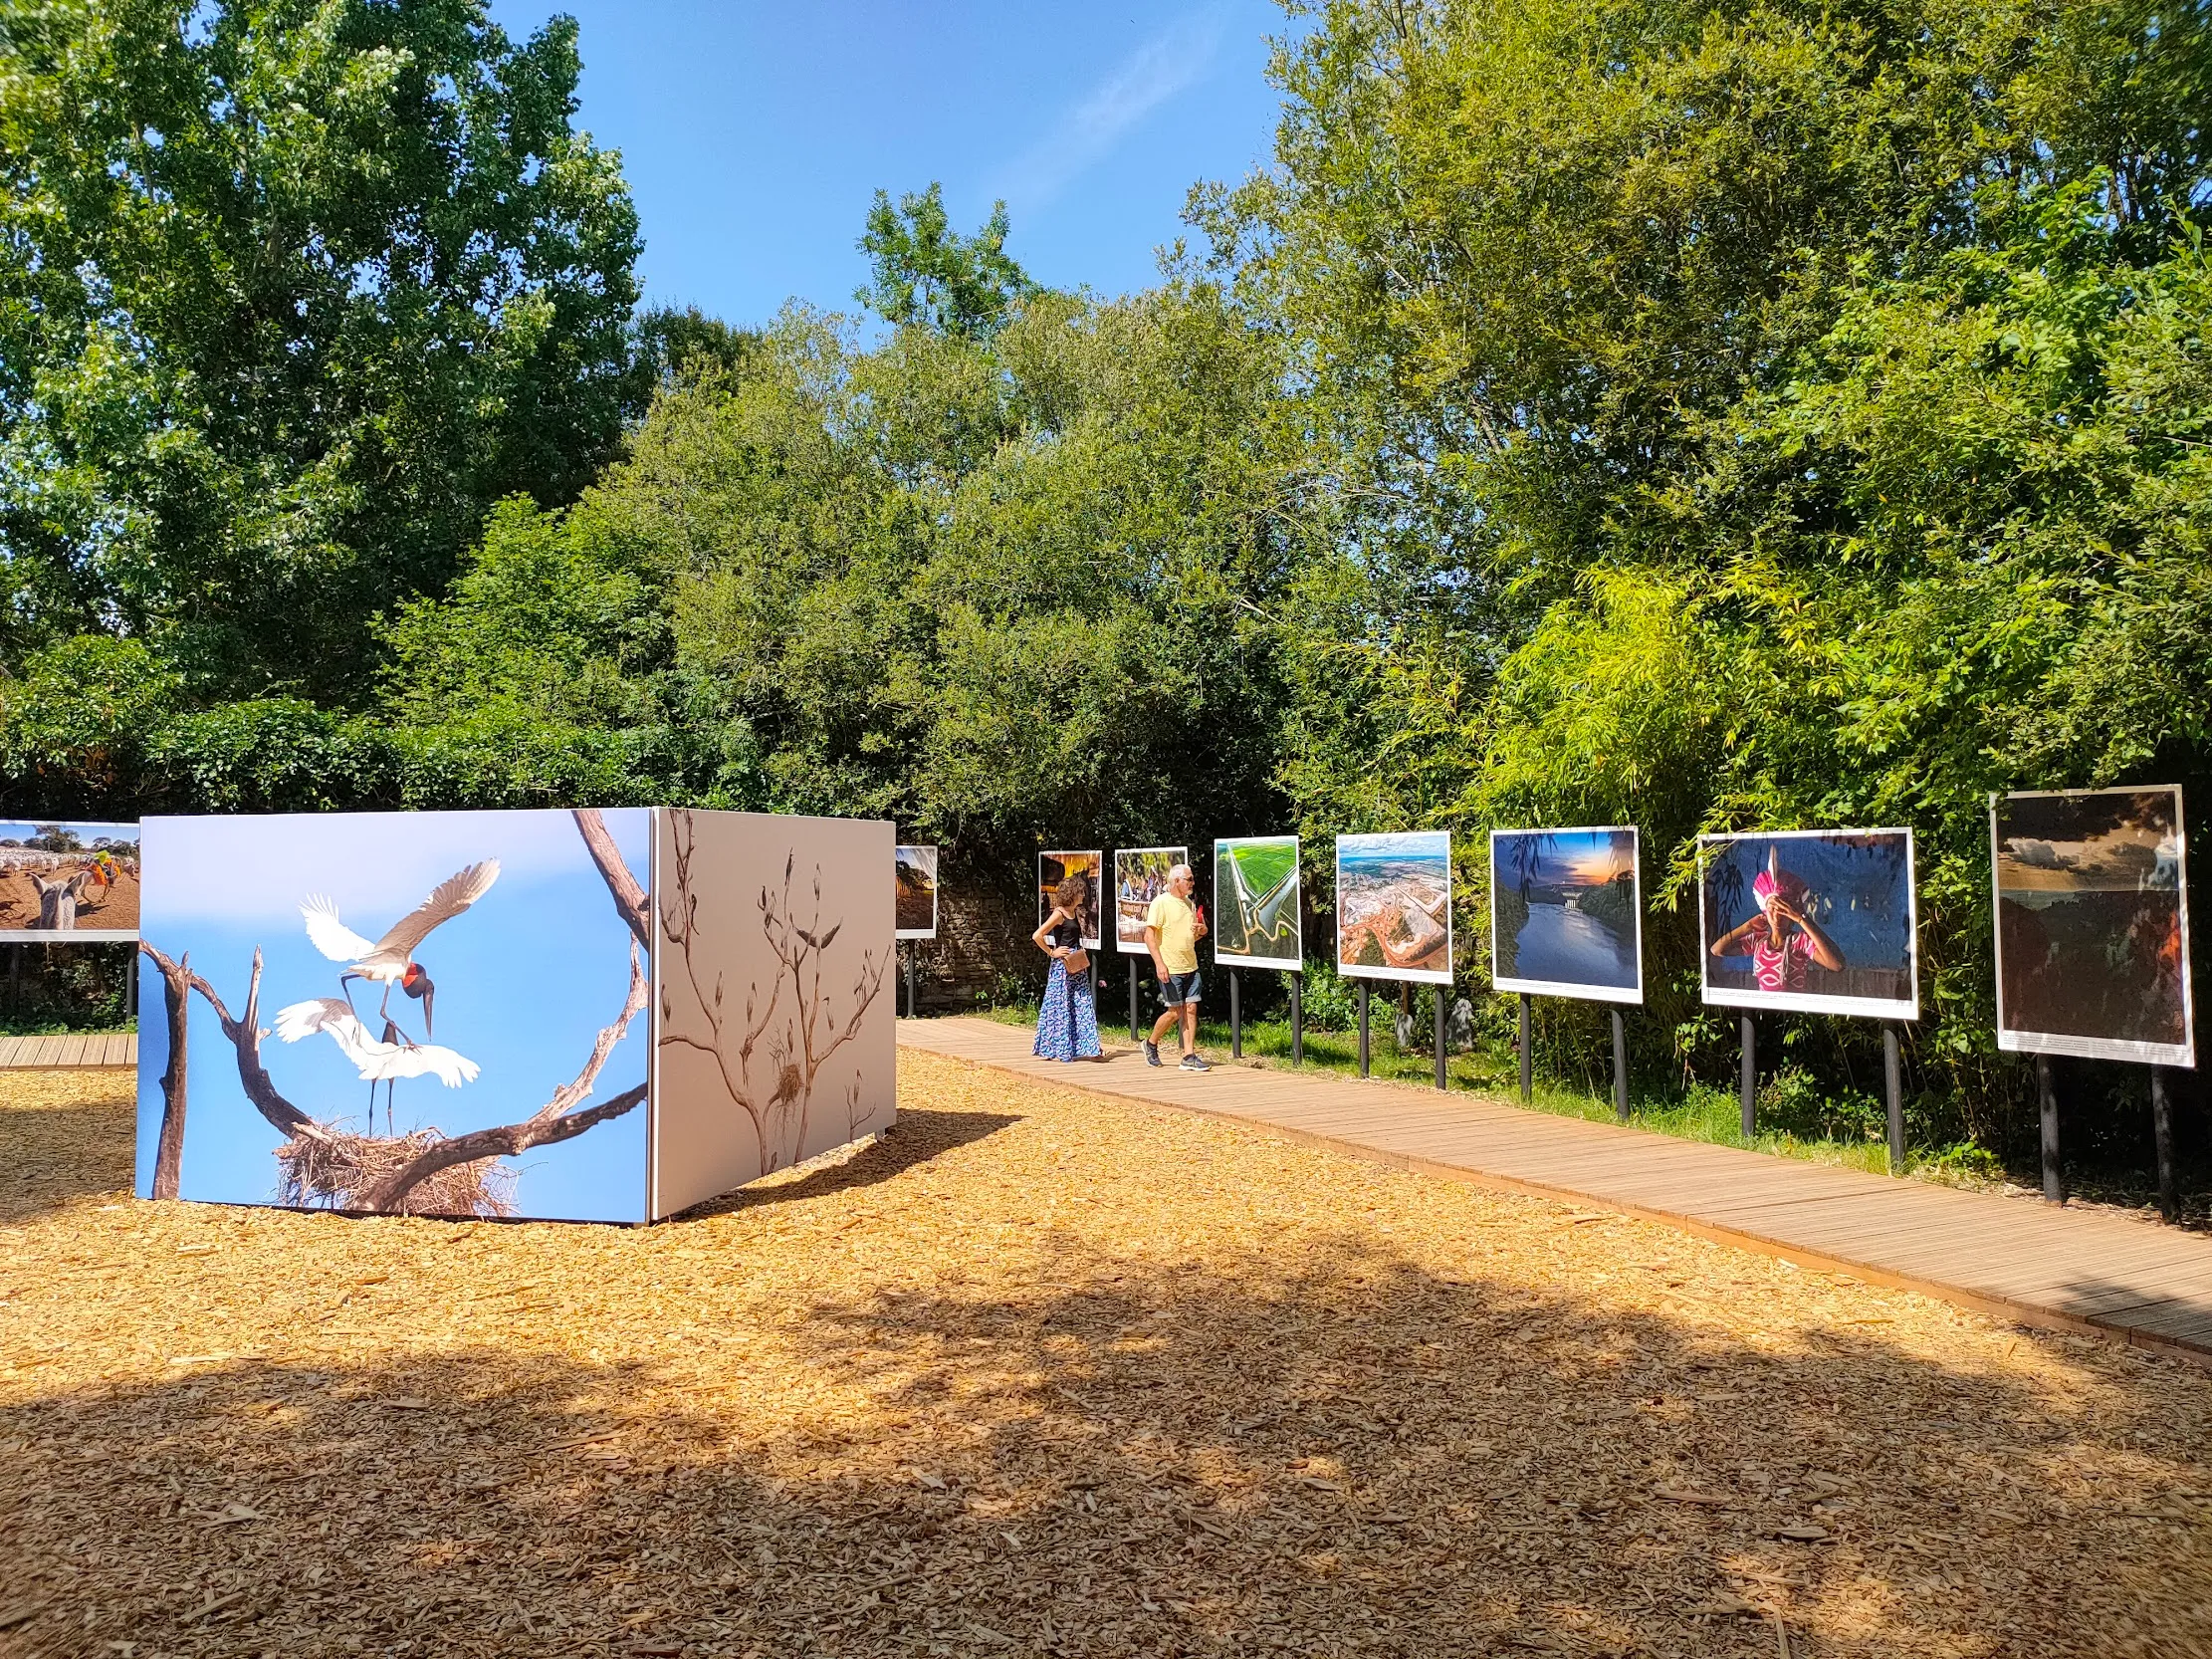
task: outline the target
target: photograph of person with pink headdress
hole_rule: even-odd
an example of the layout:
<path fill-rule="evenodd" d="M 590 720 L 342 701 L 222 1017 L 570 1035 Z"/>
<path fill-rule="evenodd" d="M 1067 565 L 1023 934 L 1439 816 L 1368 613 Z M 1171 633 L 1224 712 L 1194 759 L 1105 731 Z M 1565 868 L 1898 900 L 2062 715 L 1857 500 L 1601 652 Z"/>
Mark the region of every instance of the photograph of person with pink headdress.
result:
<path fill-rule="evenodd" d="M 1910 830 L 1785 831 L 1700 837 L 1704 999 L 1708 1004 L 1917 1018 L 1915 924 Z"/>

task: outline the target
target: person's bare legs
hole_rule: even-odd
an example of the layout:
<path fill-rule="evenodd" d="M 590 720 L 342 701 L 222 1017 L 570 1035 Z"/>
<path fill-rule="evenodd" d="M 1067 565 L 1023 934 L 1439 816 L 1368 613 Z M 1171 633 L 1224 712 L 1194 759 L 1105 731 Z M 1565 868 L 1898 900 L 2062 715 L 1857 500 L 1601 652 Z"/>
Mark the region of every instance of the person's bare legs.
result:
<path fill-rule="evenodd" d="M 1186 1058 L 1196 1053 L 1196 1035 L 1198 1023 L 1198 1007 L 1195 1000 L 1190 1000 L 1180 1005 L 1178 1012 L 1180 1016 L 1182 1053 Z"/>
<path fill-rule="evenodd" d="M 1183 1004 L 1167 1008 L 1156 1022 L 1152 1030 L 1150 1040 L 1154 1047 L 1158 1046 L 1172 1026 L 1176 1025 L 1181 1021 Z"/>

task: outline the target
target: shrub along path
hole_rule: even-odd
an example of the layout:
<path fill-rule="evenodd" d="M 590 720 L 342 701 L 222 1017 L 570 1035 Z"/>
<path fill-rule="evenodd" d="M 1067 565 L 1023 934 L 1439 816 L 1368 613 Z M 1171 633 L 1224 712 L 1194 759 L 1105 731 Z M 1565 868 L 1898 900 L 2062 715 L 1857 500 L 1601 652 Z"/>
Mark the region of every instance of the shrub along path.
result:
<path fill-rule="evenodd" d="M 1476 1095 L 1223 1064 L 1204 1075 L 1147 1067 L 1136 1050 L 1116 1047 L 1101 1064 L 1059 1065 L 1032 1057 L 1029 1032 L 982 1018 L 900 1021 L 902 1045 L 1049 1081 L 1218 1115 L 1404 1168 L 1418 1168 L 1507 1189 L 1592 1202 L 1807 1265 L 1836 1268 L 2032 1323 L 2108 1333 L 2212 1360 L 2212 1241 L 2134 1220 L 1879 1176 L 1530 1111 Z"/>

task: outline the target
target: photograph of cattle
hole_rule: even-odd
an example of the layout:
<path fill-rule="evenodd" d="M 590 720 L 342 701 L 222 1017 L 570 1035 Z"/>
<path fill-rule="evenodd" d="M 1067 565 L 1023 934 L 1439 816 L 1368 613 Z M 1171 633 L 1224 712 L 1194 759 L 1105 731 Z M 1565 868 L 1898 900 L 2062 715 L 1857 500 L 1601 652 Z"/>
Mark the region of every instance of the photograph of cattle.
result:
<path fill-rule="evenodd" d="M 53 821 L 0 821 L 0 942 L 130 940 L 136 938 L 140 919 L 139 830 L 137 824 Z"/>

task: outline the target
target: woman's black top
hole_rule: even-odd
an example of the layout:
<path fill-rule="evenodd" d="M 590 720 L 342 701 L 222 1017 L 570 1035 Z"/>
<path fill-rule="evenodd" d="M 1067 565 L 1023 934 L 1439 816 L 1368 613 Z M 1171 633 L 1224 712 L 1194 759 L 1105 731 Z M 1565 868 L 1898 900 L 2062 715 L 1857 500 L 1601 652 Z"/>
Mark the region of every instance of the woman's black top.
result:
<path fill-rule="evenodd" d="M 1052 928 L 1049 936 L 1055 945 L 1063 948 L 1074 949 L 1080 946 L 1082 935 L 1079 922 L 1071 919 L 1064 919 Z"/>

